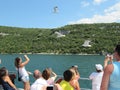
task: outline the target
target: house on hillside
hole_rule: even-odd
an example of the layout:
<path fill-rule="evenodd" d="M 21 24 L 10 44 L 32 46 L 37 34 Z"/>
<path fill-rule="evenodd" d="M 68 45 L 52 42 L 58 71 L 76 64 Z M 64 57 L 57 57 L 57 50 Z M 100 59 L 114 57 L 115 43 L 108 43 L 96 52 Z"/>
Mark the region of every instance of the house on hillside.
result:
<path fill-rule="evenodd" d="M 0 35 L 3 36 L 9 35 L 10 34 L 4 33 L 1 32 Z"/>

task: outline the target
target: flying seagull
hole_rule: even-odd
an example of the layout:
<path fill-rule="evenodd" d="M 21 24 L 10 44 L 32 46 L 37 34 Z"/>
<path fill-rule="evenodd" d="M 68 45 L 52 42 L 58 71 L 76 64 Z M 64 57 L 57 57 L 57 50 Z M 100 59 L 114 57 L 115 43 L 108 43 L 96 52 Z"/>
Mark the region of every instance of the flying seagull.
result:
<path fill-rule="evenodd" d="M 53 10 L 54 13 L 58 13 L 58 7 L 56 6 L 53 8 L 54 12 Z"/>

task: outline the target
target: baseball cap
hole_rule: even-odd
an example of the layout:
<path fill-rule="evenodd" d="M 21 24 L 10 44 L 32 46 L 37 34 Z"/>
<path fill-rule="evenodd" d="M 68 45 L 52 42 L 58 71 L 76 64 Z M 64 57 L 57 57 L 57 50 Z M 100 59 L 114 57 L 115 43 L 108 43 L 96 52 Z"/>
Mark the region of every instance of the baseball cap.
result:
<path fill-rule="evenodd" d="M 97 70 L 101 70 L 102 71 L 103 70 L 103 66 L 100 64 L 95 64 L 95 66 Z"/>

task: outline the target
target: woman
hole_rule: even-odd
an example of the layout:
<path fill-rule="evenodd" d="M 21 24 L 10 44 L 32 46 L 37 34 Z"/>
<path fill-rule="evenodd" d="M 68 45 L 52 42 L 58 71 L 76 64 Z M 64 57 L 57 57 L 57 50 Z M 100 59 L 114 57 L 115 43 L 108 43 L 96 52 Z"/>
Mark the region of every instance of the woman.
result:
<path fill-rule="evenodd" d="M 52 70 L 51 68 L 46 68 L 44 71 L 43 69 L 42 76 L 45 80 L 47 80 L 48 85 L 54 85 L 54 82 L 57 76 Z"/>
<path fill-rule="evenodd" d="M 8 70 L 4 67 L 0 69 L 0 81 L 2 85 L 4 90 L 17 90 L 16 86 L 13 84 L 8 74 Z"/>
<path fill-rule="evenodd" d="M 17 57 L 15 60 L 15 65 L 18 71 L 19 75 L 20 76 L 22 81 L 23 81 L 24 85 L 24 90 L 30 90 L 29 76 L 28 73 L 25 68 L 25 65 L 28 64 L 29 60 L 30 59 L 26 56 L 28 55 L 24 55 L 25 61 L 23 63 L 22 60 L 20 57 Z"/>
<path fill-rule="evenodd" d="M 75 65 L 70 68 L 74 70 L 75 70 L 76 76 L 76 80 L 79 80 L 80 78 L 80 74 L 78 70 L 78 66 L 76 65 Z"/>
<path fill-rule="evenodd" d="M 111 62 L 111 57 L 106 60 L 105 58 L 105 60 L 104 64 L 105 63 L 104 67 L 105 66 L 104 72 L 101 85 L 101 89 L 99 90 L 120 90 L 120 45 L 117 45 L 115 49 L 114 56 L 113 56 L 116 60 L 116 61 L 107 65 L 105 64 L 108 63 L 110 60 Z"/>
<path fill-rule="evenodd" d="M 80 86 L 78 81 L 80 77 L 80 75 L 78 71 L 78 66 L 74 65 L 76 66 L 73 66 L 69 69 L 74 73 L 74 77 L 70 82 L 71 86 L 75 87 L 74 88 L 74 90 L 80 90 Z"/>

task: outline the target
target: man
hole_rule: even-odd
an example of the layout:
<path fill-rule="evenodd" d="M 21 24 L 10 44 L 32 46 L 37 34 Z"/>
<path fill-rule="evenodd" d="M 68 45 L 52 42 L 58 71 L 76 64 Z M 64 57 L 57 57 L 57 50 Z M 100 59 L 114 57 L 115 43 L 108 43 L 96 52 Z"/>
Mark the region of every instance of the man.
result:
<path fill-rule="evenodd" d="M 42 89 L 48 85 L 47 82 L 42 76 L 41 72 L 39 70 L 35 70 L 33 75 L 36 80 L 31 86 L 31 89 L 29 90 L 44 90 Z"/>
<path fill-rule="evenodd" d="M 92 90 L 100 90 L 101 83 L 103 75 L 103 68 L 101 64 L 97 64 L 95 65 L 96 69 L 96 72 L 93 72 L 89 77 L 90 80 L 91 78 L 92 82 Z"/>

